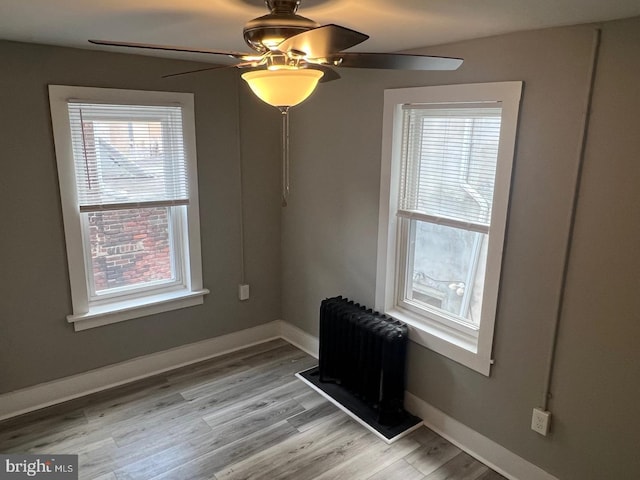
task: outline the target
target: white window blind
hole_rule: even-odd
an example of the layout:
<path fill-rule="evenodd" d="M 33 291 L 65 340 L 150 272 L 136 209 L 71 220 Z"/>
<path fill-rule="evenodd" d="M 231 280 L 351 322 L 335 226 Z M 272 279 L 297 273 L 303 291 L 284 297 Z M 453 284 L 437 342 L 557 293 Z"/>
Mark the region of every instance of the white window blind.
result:
<path fill-rule="evenodd" d="M 486 233 L 489 229 L 494 187 L 501 121 L 501 108 L 499 103 L 476 105 L 403 105 L 404 134 L 402 144 L 401 182 L 398 215 L 404 217 L 448 225 Z"/>
<path fill-rule="evenodd" d="M 182 125 L 182 108 L 178 106 L 150 106 L 83 103 L 70 101 L 68 107 L 75 171 L 78 203 L 81 212 L 160 206 L 184 205 L 189 203 L 189 194 Z"/>

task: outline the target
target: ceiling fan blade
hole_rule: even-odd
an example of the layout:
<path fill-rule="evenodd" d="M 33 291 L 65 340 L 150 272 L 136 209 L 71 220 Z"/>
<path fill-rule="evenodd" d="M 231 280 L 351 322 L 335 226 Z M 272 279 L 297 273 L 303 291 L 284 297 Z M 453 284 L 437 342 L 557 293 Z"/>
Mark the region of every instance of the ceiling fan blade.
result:
<path fill-rule="evenodd" d="M 246 62 L 237 64 L 229 65 L 218 65 L 210 67 L 193 70 L 176 73 L 164 75 L 163 74 L 162 78 L 168 78 L 185 75 L 213 70 L 218 70 L 232 68 L 245 68 L 255 66 L 255 62 Z"/>
<path fill-rule="evenodd" d="M 293 51 L 303 53 L 305 57 L 314 58 L 319 58 L 339 52 L 359 44 L 368 39 L 368 35 L 338 25 L 331 24 L 312 29 L 290 37 L 279 44 L 277 49 L 284 53 Z"/>
<path fill-rule="evenodd" d="M 324 65 L 319 64 L 315 64 L 306 68 L 312 68 L 323 72 L 323 76 L 320 78 L 319 83 L 325 83 L 336 80 L 340 79 L 341 77 L 334 69 Z"/>
<path fill-rule="evenodd" d="M 196 49 L 183 47 L 151 44 L 123 42 L 100 40 L 93 40 L 87 40 L 93 44 L 99 45 L 121 47 L 146 49 L 181 52 L 195 53 L 199 53 L 229 56 L 235 58 L 250 61 L 255 58 L 259 59 L 260 55 L 239 52 L 225 51 L 218 51 L 206 49 Z"/>
<path fill-rule="evenodd" d="M 425 70 L 430 71 L 439 70 L 443 71 L 448 70 L 456 70 L 463 63 L 463 59 L 459 58 L 406 54 L 378 53 L 340 53 L 327 56 L 327 64 L 343 67 L 360 68 L 385 69 L 404 70 Z"/>

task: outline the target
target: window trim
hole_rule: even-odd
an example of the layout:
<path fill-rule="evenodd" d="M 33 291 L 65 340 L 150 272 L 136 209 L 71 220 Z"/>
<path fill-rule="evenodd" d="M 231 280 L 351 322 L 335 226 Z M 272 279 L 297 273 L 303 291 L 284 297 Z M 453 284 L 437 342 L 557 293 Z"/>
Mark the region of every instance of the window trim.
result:
<path fill-rule="evenodd" d="M 190 93 L 129 90 L 55 85 L 49 85 L 49 95 L 53 133 L 58 171 L 70 282 L 73 313 L 67 316 L 67 321 L 73 324 L 76 331 L 201 304 L 209 290 L 203 288 L 199 216 L 195 124 L 194 96 Z M 133 105 L 169 105 L 182 107 L 184 148 L 186 157 L 190 204 L 185 209 L 182 231 L 176 233 L 183 236 L 184 276 L 183 283 L 172 288 L 163 288 L 133 297 L 129 296 L 108 300 L 91 301 L 85 265 L 85 243 L 83 239 L 82 219 L 78 205 L 70 125 L 67 104 L 69 100 L 96 103 L 107 103 Z"/>
<path fill-rule="evenodd" d="M 492 83 L 419 87 L 384 90 L 384 103 L 377 263 L 376 286 L 376 309 L 405 322 L 410 326 L 410 339 L 488 377 L 492 363 L 492 347 L 507 216 L 513 158 L 515 153 L 516 132 L 523 82 L 496 82 Z M 400 219 L 397 215 L 400 177 L 400 161 L 403 123 L 401 111 L 402 105 L 410 103 L 464 103 L 475 104 L 479 102 L 500 102 L 502 106 L 502 118 L 494 194 L 494 204 L 491 217 L 491 233 L 488 246 L 485 289 L 482 320 L 480 328 L 456 329 L 399 306 L 396 297 L 397 287 L 397 267 L 401 253 L 398 247 L 398 235 Z"/>

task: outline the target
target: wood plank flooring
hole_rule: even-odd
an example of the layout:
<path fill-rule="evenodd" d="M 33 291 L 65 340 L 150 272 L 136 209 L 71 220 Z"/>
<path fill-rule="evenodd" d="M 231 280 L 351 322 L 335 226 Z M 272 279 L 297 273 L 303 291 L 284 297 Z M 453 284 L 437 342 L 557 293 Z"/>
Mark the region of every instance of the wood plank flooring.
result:
<path fill-rule="evenodd" d="M 25 453 L 78 454 L 80 478 L 86 480 L 358 480 L 497 480 L 505 479 L 423 426 L 392 445 L 387 445 L 294 377 L 294 373 L 312 367 L 317 361 L 284 341 L 276 340 L 165 374 L 19 417 L 0 423 L 0 453 Z"/>

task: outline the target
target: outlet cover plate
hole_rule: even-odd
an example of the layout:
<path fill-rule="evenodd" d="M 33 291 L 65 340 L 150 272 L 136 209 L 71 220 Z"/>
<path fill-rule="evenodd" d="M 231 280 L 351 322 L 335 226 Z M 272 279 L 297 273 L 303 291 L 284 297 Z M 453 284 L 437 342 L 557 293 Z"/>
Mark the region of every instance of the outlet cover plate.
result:
<path fill-rule="evenodd" d="M 551 412 L 538 408 L 534 408 L 533 410 L 531 428 L 534 431 L 544 436 L 548 435 L 550 425 L 551 417 Z"/>

